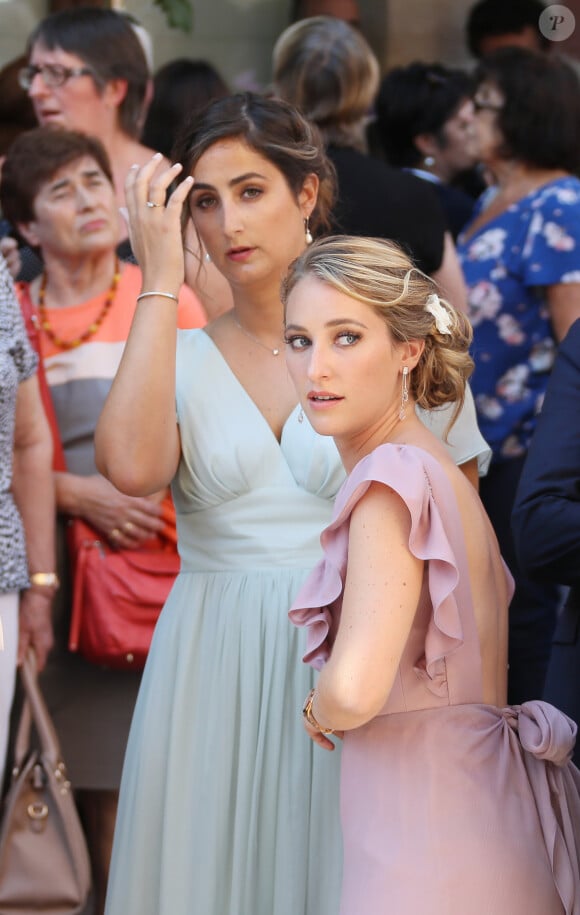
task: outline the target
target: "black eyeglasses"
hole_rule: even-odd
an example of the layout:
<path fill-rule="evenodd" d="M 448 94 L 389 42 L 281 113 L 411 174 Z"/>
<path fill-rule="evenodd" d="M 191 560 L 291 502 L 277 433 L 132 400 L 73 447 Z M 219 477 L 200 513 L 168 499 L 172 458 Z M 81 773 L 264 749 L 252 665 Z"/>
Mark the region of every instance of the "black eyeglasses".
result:
<path fill-rule="evenodd" d="M 39 74 L 41 75 L 44 83 L 48 88 L 56 88 L 65 84 L 69 79 L 84 75 L 93 75 L 92 70 L 86 67 L 71 68 L 56 64 L 46 64 L 41 66 L 33 65 L 29 65 L 23 68 L 19 71 L 18 78 L 19 83 L 22 88 L 27 91 L 31 88 L 32 83 L 35 77 Z"/>
<path fill-rule="evenodd" d="M 475 98 L 471 100 L 472 102 L 476 113 L 482 111 L 490 111 L 498 113 L 502 110 L 503 106 L 501 105 L 494 104 L 490 102 L 481 101 Z"/>

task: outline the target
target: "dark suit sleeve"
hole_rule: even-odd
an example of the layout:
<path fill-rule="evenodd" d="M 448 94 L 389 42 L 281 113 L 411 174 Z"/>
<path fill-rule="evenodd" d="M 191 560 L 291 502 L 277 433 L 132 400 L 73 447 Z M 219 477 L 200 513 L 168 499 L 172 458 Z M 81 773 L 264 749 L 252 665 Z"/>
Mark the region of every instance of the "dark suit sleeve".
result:
<path fill-rule="evenodd" d="M 517 493 L 512 519 L 513 530 L 519 561 L 530 576 L 570 586 L 580 584 L 580 318 L 572 326 L 560 347 L 545 398 L 543 407 L 524 467 Z"/>

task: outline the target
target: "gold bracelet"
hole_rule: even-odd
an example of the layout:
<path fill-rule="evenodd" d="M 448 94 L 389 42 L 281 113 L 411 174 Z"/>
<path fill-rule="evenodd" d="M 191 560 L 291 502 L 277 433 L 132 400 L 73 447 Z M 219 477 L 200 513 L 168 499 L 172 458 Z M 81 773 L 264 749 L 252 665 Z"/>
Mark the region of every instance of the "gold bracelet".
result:
<path fill-rule="evenodd" d="M 305 701 L 302 712 L 305 720 L 315 729 L 325 735 L 334 733 L 333 728 L 326 728 L 320 725 L 313 714 L 312 708 L 315 692 L 315 688 L 310 690 L 310 691 Z"/>
<path fill-rule="evenodd" d="M 137 296 L 136 301 L 138 302 L 145 298 L 155 296 L 168 298 L 178 303 L 178 296 L 174 294 L 166 292 L 160 291 L 150 291 L 148 292 L 143 292 Z"/>

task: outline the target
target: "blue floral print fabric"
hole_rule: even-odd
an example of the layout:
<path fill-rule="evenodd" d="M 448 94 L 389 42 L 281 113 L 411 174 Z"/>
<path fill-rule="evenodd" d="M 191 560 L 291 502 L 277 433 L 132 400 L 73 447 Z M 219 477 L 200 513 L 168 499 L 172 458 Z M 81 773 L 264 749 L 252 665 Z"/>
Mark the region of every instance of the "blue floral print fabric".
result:
<path fill-rule="evenodd" d="M 474 331 L 472 351 L 476 366 L 471 383 L 482 433 L 493 449 L 495 462 L 525 454 L 534 430 L 555 356 L 556 344 L 551 327 L 546 288 L 553 284 L 580 283 L 580 181 L 573 176 L 552 181 L 527 195 L 468 237 L 469 225 L 458 238 L 458 251 L 468 288 L 470 317 Z M 485 194 L 475 213 L 476 218 L 486 202 Z"/>

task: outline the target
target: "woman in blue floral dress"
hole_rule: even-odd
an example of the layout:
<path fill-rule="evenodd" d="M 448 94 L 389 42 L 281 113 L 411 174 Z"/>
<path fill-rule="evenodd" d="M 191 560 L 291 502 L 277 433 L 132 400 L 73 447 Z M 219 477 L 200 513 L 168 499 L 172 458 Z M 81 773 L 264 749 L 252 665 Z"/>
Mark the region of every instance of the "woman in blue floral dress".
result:
<path fill-rule="evenodd" d="M 473 355 L 476 365 L 472 383 L 481 431 L 494 450 L 489 476 L 482 482 L 481 495 L 517 584 L 510 610 L 510 663 L 509 702 L 516 703 L 541 696 L 559 598 L 557 588 L 530 582 L 517 567 L 510 527 L 512 506 L 526 452 L 535 428 L 558 343 L 580 312 L 580 180 L 574 176 L 580 172 L 580 85 L 573 71 L 560 60 L 517 48 L 506 48 L 491 55 L 480 65 L 475 102 L 481 159 L 496 183 L 481 199 L 472 221 L 458 238 L 458 249 L 468 287 L 470 316 L 474 329 Z"/>

